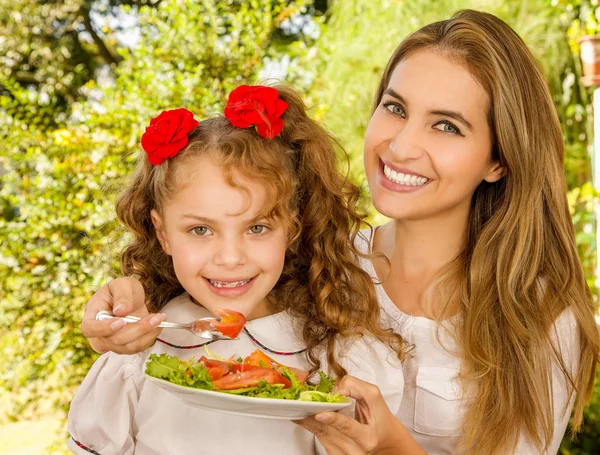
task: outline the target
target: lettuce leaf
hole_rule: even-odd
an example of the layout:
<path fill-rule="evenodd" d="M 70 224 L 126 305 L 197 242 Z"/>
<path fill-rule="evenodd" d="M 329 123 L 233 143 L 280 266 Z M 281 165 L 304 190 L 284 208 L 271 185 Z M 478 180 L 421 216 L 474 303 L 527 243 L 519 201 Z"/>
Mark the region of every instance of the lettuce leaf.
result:
<path fill-rule="evenodd" d="M 320 402 L 339 403 L 343 403 L 350 402 L 348 398 L 340 394 L 325 393 L 315 390 L 308 390 L 310 391 L 305 391 L 300 394 L 299 400 L 303 401 Z"/>
<path fill-rule="evenodd" d="M 188 361 L 181 361 L 175 356 L 164 354 L 159 355 L 151 354 L 146 365 L 146 374 L 179 385 L 208 390 L 213 390 L 213 385 L 212 380 L 206 368 L 201 364 L 196 362 L 192 359 Z"/>

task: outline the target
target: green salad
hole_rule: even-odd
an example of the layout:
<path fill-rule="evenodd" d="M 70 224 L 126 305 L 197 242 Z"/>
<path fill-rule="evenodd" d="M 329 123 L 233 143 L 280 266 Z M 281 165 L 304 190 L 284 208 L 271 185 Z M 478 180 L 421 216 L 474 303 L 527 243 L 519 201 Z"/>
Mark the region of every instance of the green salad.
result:
<path fill-rule="evenodd" d="M 194 388 L 244 396 L 266 398 L 315 402 L 345 403 L 350 400 L 343 395 L 331 392 L 335 384 L 333 379 L 321 371 L 317 371 L 320 381 L 314 384 L 308 382 L 308 372 L 285 366 L 273 360 L 261 351 L 256 351 L 244 359 L 230 360 L 203 356 L 197 361 L 193 359 L 187 361 L 179 360 L 176 356 L 151 354 L 146 365 L 146 374 L 179 385 Z"/>

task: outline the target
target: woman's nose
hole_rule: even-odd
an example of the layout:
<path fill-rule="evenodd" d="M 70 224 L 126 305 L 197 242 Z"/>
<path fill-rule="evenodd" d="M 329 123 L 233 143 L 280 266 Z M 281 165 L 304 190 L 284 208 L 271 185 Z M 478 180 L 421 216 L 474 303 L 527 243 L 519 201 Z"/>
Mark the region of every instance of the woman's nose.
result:
<path fill-rule="evenodd" d="M 394 158 L 399 162 L 408 161 L 420 158 L 425 152 L 425 140 L 423 131 L 415 123 L 405 122 L 392 138 L 388 146 Z"/>

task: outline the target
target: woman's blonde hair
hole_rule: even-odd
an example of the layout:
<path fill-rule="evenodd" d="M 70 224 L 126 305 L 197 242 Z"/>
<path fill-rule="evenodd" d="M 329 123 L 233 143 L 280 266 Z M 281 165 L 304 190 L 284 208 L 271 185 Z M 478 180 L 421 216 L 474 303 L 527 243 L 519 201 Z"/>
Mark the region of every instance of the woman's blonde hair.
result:
<path fill-rule="evenodd" d="M 150 216 L 151 209 L 156 209 L 160 215 L 169 200 L 191 177 L 194 161 L 206 156 L 212 159 L 222 167 L 229 184 L 239 187 L 234 178 L 235 172 L 264 185 L 270 205 L 264 208 L 264 216 L 283 222 L 288 227 L 289 243 L 282 275 L 271 293 L 274 303 L 298 318 L 310 361 L 316 369 L 320 366 L 317 349 L 325 348 L 329 364 L 336 375 L 341 376 L 346 373 L 335 357 L 335 340 L 338 335 L 346 337 L 368 333 L 387 343 L 402 357 L 402 338 L 388 330 L 383 330 L 379 324 L 379 306 L 371 278 L 359 265 L 360 253 L 354 243 L 364 217 L 356 211 L 360 191 L 337 170 L 336 142 L 319 124 L 308 117 L 303 101 L 292 88 L 282 85 L 275 87 L 289 106 L 283 115 L 284 129 L 275 139 L 263 139 L 252 129 L 235 128 L 223 115 L 203 120 L 190 135 L 189 144 L 179 154 L 154 167 L 142 152 L 130 184 L 117 201 L 117 215 L 133 235 L 132 243 L 123 251 L 121 259 L 123 274 L 136 276 L 144 286 L 150 311 L 158 311 L 170 300 L 184 291 L 176 276 L 170 256 L 166 255 L 159 244 Z"/>
<path fill-rule="evenodd" d="M 482 182 L 473 195 L 464 250 L 435 281 L 435 295 L 452 295 L 438 318 L 446 319 L 452 309 L 460 311 L 455 333 L 463 366 L 461 377 L 465 388 L 475 387 L 476 397 L 467 409 L 462 428 L 464 433 L 460 446 L 465 453 L 493 455 L 513 452 L 520 436 L 527 436 L 542 452 L 552 441 L 555 413 L 564 409 L 552 409 L 552 362 L 556 358 L 572 394 L 577 393 L 571 429 L 576 433 L 581 426 L 583 409 L 592 392 L 599 351 L 599 336 L 594 317 L 594 306 L 577 253 L 573 226 L 569 215 L 563 166 L 564 148 L 560 125 L 549 90 L 534 56 L 516 33 L 501 20 L 489 14 L 465 9 L 450 19 L 428 25 L 403 40 L 389 61 L 374 99 L 377 106 L 397 64 L 416 52 L 424 50 L 436 52 L 465 66 L 486 91 L 490 99 L 488 119 L 493 136 L 492 157 L 504 167 L 506 175 L 496 183 Z M 552 326 L 565 310 L 570 310 L 577 322 L 580 347 L 577 370 L 572 374 L 551 337 Z"/>

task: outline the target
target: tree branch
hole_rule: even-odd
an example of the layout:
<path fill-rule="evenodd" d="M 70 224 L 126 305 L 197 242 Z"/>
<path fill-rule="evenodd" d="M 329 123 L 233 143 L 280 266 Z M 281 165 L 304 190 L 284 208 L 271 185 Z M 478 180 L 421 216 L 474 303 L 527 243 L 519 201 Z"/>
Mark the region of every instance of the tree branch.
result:
<path fill-rule="evenodd" d="M 119 56 L 112 53 L 103 40 L 97 33 L 93 27 L 90 18 L 90 12 L 87 8 L 82 8 L 81 13 L 83 17 L 83 22 L 86 29 L 91 36 L 94 42 L 98 47 L 100 53 L 107 63 L 112 64 L 117 64 L 123 59 Z"/>

